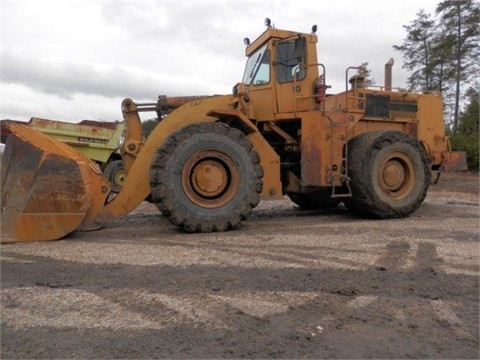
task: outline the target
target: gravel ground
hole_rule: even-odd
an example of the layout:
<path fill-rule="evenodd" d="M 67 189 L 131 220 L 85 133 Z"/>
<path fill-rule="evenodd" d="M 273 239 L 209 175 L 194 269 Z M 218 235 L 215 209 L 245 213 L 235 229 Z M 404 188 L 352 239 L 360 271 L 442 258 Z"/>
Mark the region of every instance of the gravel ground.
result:
<path fill-rule="evenodd" d="M 356 217 L 342 207 L 327 211 L 301 211 L 287 199 L 277 202 L 262 202 L 240 229 L 224 233 L 185 234 L 165 220 L 152 204 L 143 203 L 133 213 L 99 231 L 73 234 L 61 241 L 1 245 L 1 358 L 350 358 L 479 358 L 479 210 L 478 173 L 444 174 L 437 186 L 432 186 L 425 202 L 418 211 L 406 219 L 373 221 Z"/>

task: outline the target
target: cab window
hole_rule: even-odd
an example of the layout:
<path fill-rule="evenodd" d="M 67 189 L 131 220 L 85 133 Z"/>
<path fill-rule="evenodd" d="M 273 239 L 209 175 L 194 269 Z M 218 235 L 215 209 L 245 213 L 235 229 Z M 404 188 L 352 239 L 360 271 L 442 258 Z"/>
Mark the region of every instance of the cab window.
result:
<path fill-rule="evenodd" d="M 256 85 L 261 85 L 266 84 L 270 82 L 270 52 L 268 49 L 263 56 L 253 80 L 253 84 Z"/>
<path fill-rule="evenodd" d="M 243 82 L 248 85 L 252 84 L 255 85 L 261 85 L 270 82 L 270 51 L 267 49 L 267 45 L 265 45 L 256 52 L 250 56 L 247 62 L 243 78 Z"/>
<path fill-rule="evenodd" d="M 296 73 L 296 79 L 301 80 L 305 78 L 305 70 L 304 66 L 305 58 L 305 37 L 293 39 L 280 42 L 276 44 L 277 52 L 277 79 L 280 83 L 293 81 Z"/>

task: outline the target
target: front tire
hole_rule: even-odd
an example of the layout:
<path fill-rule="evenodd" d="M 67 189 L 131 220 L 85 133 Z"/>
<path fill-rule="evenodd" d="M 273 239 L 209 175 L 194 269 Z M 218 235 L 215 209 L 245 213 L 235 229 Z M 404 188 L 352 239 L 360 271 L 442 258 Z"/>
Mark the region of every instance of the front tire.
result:
<path fill-rule="evenodd" d="M 426 153 L 418 141 L 404 133 L 392 131 L 384 131 L 360 134 L 348 143 L 348 170 L 351 181 L 352 197 L 348 207 L 364 216 L 379 218 L 396 218 L 405 217 L 416 211 L 424 200 L 430 183 L 431 174 Z"/>
<path fill-rule="evenodd" d="M 234 227 L 249 216 L 251 211 L 260 201 L 259 194 L 262 190 L 262 183 L 263 172 L 258 155 L 251 144 L 240 131 L 222 123 L 199 123 L 187 126 L 177 131 L 164 141 L 155 154 L 150 173 L 151 194 L 153 201 L 167 219 L 187 232 L 202 232 L 223 231 Z"/>

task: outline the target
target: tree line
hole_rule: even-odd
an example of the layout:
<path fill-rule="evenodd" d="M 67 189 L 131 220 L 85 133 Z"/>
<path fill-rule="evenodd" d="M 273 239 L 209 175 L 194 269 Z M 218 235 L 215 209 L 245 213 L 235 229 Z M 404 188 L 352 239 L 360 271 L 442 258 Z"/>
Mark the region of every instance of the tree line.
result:
<path fill-rule="evenodd" d="M 430 91 L 437 91 L 443 94 L 445 107 L 444 112 L 447 131 L 452 137 L 452 143 L 459 150 L 466 150 L 468 154 L 470 167 L 478 168 L 478 111 L 480 56 L 480 19 L 479 2 L 472 0 L 445 0 L 438 3 L 434 14 L 427 13 L 422 9 L 416 14 L 416 18 L 404 27 L 406 34 L 402 44 L 392 46 L 395 50 L 402 53 L 404 62 L 403 68 L 407 69 L 410 73 L 407 83 L 411 90 Z"/>
<path fill-rule="evenodd" d="M 444 100 L 444 115 L 447 131 L 452 137 L 452 146 L 457 150 L 467 151 L 467 158 L 470 168 L 479 169 L 479 124 L 478 103 L 479 99 L 480 47 L 480 7 L 478 2 L 473 0 L 445 0 L 438 3 L 434 14 L 427 13 L 422 9 L 416 14 L 416 18 L 404 27 L 406 34 L 402 44 L 393 46 L 394 50 L 401 52 L 404 60 L 403 68 L 407 69 L 410 73 L 407 83 L 409 90 L 430 91 L 442 92 Z"/>
<path fill-rule="evenodd" d="M 408 25 L 403 26 L 406 31 L 406 36 L 402 45 L 393 45 L 394 49 L 402 53 L 404 61 L 403 67 L 411 72 L 407 82 L 411 90 L 434 91 L 442 92 L 451 104 L 452 130 L 455 134 L 457 130 L 461 96 L 465 93 L 466 85 L 472 85 L 479 70 L 478 59 L 480 55 L 479 46 L 479 3 L 472 0 L 444 0 L 437 5 L 435 16 L 427 13 L 422 9 L 417 13 L 417 17 Z"/>

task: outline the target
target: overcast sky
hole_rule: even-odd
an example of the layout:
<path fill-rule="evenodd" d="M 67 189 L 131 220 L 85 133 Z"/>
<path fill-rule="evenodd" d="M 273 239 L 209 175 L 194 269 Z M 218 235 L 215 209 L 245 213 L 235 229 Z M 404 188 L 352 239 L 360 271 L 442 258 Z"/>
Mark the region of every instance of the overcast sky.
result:
<path fill-rule="evenodd" d="M 32 116 L 76 122 L 83 119 L 112 120 L 121 119 L 120 104 L 123 98 L 130 97 L 137 101 L 155 101 L 159 94 L 174 96 L 223 94 L 230 93 L 232 88 L 242 77 L 245 61 L 243 38 L 248 36 L 252 41 L 265 30 L 264 18 L 269 17 L 277 28 L 305 32 L 309 32 L 313 23 L 318 25 L 318 58 L 327 68 L 327 82 L 333 86 L 331 92 L 344 91 L 345 68 L 368 61 L 376 84 L 383 85 L 384 63 L 392 56 L 395 60 L 393 71 L 393 86 L 405 87 L 407 74 L 401 69 L 402 61 L 401 54 L 392 50 L 392 46 L 401 44 L 406 34 L 402 26 L 411 22 L 421 8 L 433 14 L 438 0 L 371 0 L 219 1 L 68 1 L 15 1 L 1 0 L 1 62 L 0 117 L 28 121 Z M 144 120 L 155 115 L 151 113 L 143 116 Z"/>

